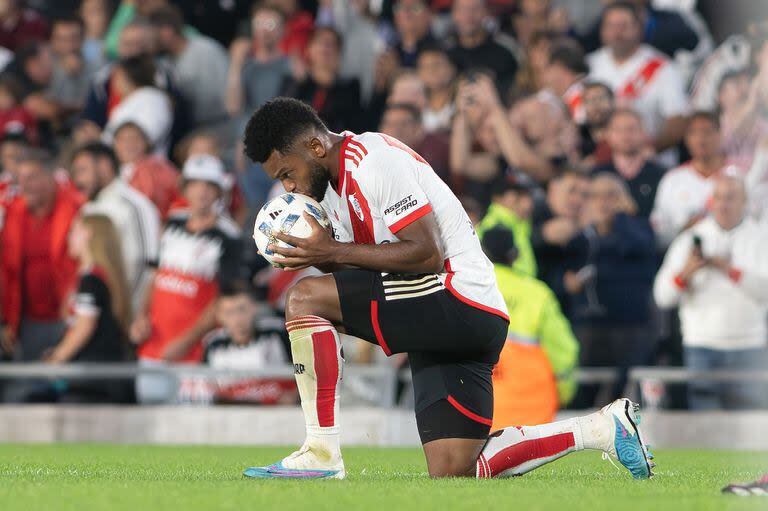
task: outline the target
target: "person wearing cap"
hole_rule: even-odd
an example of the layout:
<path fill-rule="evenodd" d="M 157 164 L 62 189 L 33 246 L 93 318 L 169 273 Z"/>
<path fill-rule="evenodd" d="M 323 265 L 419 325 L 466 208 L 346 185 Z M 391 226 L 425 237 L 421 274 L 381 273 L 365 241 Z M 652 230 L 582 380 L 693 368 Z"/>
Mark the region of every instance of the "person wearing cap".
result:
<path fill-rule="evenodd" d="M 477 233 L 481 240 L 486 232 L 493 228 L 500 226 L 513 233 L 515 243 L 518 248 L 518 256 L 513 264 L 515 270 L 532 277 L 536 277 L 537 271 L 537 265 L 531 242 L 531 219 L 533 208 L 532 190 L 529 186 L 521 181 L 510 176 L 505 176 L 498 179 L 492 188 L 491 203 L 484 218 L 476 228 Z"/>
<path fill-rule="evenodd" d="M 485 233 L 482 242 L 484 250 L 493 263 L 498 285 L 508 307 L 510 320 L 506 341 L 498 362 L 493 371 L 494 407 L 492 431 L 516 425 L 533 425 L 551 422 L 559 408 L 568 404 L 577 390 L 574 372 L 578 359 L 579 346 L 568 321 L 561 312 L 557 299 L 546 284 L 515 269 L 513 265 L 518 253 L 513 232 L 501 226 L 496 226 Z"/>
<path fill-rule="evenodd" d="M 157 366 L 168 362 L 181 363 L 197 363 L 202 359 L 203 349 L 201 338 L 215 326 L 215 303 L 220 287 L 240 278 L 240 270 L 242 249 L 240 228 L 228 217 L 219 213 L 217 203 L 221 197 L 226 181 L 223 164 L 218 158 L 208 155 L 195 155 L 184 164 L 182 192 L 187 202 L 187 208 L 172 210 L 161 238 L 159 260 L 147 296 L 138 311 L 130 330 L 131 341 L 138 345 L 137 355 L 142 366 Z M 137 398 L 142 403 L 163 403 L 173 399 L 173 390 L 167 377 L 144 373 L 137 378 Z"/>

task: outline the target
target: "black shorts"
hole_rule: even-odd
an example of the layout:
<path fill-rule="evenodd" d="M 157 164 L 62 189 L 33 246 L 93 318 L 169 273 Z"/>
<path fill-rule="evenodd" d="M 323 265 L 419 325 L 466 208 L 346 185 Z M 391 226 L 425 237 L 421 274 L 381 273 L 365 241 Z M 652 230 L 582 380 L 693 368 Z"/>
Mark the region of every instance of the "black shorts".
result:
<path fill-rule="evenodd" d="M 343 270 L 334 274 L 340 300 L 343 325 L 347 333 L 381 346 L 387 355 L 408 352 L 413 381 L 417 422 L 423 443 L 440 438 L 484 438 L 490 430 L 493 408 L 492 370 L 498 359 L 506 337 L 508 322 L 499 316 L 464 303 L 445 288 L 436 275 L 397 275 L 361 270 Z M 453 412 L 453 419 L 445 417 L 445 405 L 444 400 Z"/>

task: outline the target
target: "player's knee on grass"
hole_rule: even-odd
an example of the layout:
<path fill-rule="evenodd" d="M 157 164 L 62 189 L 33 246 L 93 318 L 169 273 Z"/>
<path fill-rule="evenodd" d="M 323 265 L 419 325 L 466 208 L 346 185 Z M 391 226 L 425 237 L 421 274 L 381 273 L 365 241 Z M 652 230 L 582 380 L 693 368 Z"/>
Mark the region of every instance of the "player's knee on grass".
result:
<path fill-rule="evenodd" d="M 454 438 L 437 440 L 428 443 L 423 446 L 427 463 L 429 475 L 434 478 L 455 477 L 474 477 L 476 473 L 476 462 L 484 444 L 484 440 Z"/>
<path fill-rule="evenodd" d="M 318 316 L 333 322 L 341 322 L 341 314 L 337 288 L 332 274 L 315 277 L 304 277 L 294 284 L 286 293 L 285 314 L 288 321 L 301 316 L 310 315 Z"/>

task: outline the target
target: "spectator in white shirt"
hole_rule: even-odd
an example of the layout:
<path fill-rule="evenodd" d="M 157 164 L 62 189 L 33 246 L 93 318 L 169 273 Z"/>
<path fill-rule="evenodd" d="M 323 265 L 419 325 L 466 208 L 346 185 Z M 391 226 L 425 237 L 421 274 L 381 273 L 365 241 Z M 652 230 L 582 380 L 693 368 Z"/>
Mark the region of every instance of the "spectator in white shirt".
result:
<path fill-rule="evenodd" d="M 662 247 L 667 247 L 680 232 L 692 226 L 706 216 L 707 202 L 712 192 L 714 183 L 712 177 L 726 169 L 736 172 L 735 167 L 728 167 L 722 150 L 719 121 L 717 115 L 707 112 L 697 112 L 690 117 L 685 134 L 685 144 L 691 156 L 691 161 L 672 169 L 666 173 L 659 184 L 651 219 L 658 241 Z"/>
<path fill-rule="evenodd" d="M 681 75 L 673 63 L 659 51 L 643 43 L 643 24 L 639 13 L 634 5 L 628 2 L 616 2 L 606 7 L 602 18 L 601 33 L 602 47 L 588 56 L 590 78 L 609 84 L 613 89 L 619 106 L 631 107 L 641 114 L 659 152 L 674 148 L 680 141 L 683 135 L 688 104 Z M 672 164 L 676 158 L 675 152 L 668 152 L 662 156 L 665 163 Z"/>
<path fill-rule="evenodd" d="M 766 368 L 766 357 L 768 298 L 768 232 L 745 214 L 746 190 L 742 178 L 732 175 L 716 177 L 712 199 L 712 215 L 677 237 L 671 246 L 655 281 L 654 294 L 657 304 L 664 308 L 679 307 L 686 367 L 696 370 L 729 369 L 735 371 Z M 743 384 L 698 381 L 689 384 L 689 404 L 692 409 L 739 408 L 765 405 L 766 397 L 765 389 L 753 383 Z"/>
<path fill-rule="evenodd" d="M 160 217 L 157 209 L 150 200 L 119 177 L 119 164 L 117 158 L 111 148 L 99 142 L 92 142 L 77 148 L 72 157 L 71 173 L 73 184 L 90 200 L 84 207 L 84 212 L 104 214 L 111 220 L 120 235 L 121 245 L 127 280 L 133 303 L 133 311 L 140 304 L 150 277 L 150 266 L 157 263 L 160 237 Z"/>

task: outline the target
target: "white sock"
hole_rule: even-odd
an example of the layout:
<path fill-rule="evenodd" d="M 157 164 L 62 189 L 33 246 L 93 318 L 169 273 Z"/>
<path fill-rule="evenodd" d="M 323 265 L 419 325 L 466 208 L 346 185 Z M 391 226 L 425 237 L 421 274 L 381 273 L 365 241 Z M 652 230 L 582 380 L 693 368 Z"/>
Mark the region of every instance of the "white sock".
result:
<path fill-rule="evenodd" d="M 606 440 L 610 441 L 610 428 L 604 416 L 597 413 L 586 416 L 573 418 L 552 423 L 534 426 L 512 427 L 503 430 L 490 437 L 477 461 L 477 478 L 521 475 L 572 452 L 585 449 L 604 449 Z"/>
<path fill-rule="evenodd" d="M 321 457 L 335 458 L 340 456 L 339 431 L 339 383 L 342 379 L 343 361 L 338 334 L 330 322 L 317 316 L 305 315 L 285 323 L 289 335 L 297 385 L 299 392 L 306 425 L 307 439 L 304 444 L 312 447 L 313 451 Z"/>

